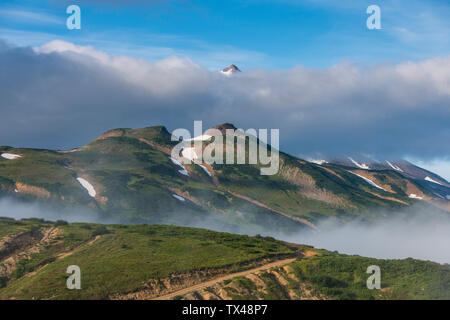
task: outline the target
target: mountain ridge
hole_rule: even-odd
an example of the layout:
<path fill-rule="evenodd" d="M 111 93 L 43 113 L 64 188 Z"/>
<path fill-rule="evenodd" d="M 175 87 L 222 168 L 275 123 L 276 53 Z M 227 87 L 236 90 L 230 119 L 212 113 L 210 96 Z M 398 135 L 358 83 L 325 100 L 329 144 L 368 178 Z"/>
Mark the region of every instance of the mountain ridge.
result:
<path fill-rule="evenodd" d="M 315 164 L 280 151 L 280 170 L 275 176 L 261 176 L 258 169 L 261 165 L 238 165 L 195 163 L 187 164 L 178 163 L 171 158 L 172 148 L 180 141 L 172 141 L 170 132 L 163 126 L 152 126 L 140 129 L 122 128 L 107 131 L 86 145 L 77 149 L 61 151 L 0 147 L 0 154 L 7 153 L 21 156 L 12 160 L 0 156 L 0 194 L 22 200 L 36 200 L 61 206 L 75 206 L 100 212 L 104 216 L 129 223 L 172 223 L 186 225 L 208 219 L 233 231 L 241 232 L 247 227 L 254 232 L 293 232 L 298 229 L 311 229 L 323 218 L 332 217 L 345 221 L 358 217 L 369 221 L 379 218 L 370 211 L 377 209 L 392 211 L 405 209 L 413 205 L 437 207 L 448 210 L 448 201 L 438 197 L 414 179 L 406 177 L 396 170 L 369 170 L 331 163 Z M 215 127 L 223 129 L 236 128 L 232 124 L 226 123 Z M 213 142 L 201 141 L 201 149 Z"/>

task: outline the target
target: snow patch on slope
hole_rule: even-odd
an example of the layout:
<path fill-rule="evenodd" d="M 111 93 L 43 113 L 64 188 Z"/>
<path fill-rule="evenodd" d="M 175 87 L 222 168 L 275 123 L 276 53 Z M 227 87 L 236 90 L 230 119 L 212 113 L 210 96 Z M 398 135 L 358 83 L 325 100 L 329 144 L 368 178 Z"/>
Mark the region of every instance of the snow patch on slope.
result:
<path fill-rule="evenodd" d="M 172 194 L 172 196 L 179 200 L 183 202 L 185 201 L 185 198 L 182 197 L 175 194 Z"/>
<path fill-rule="evenodd" d="M 205 135 L 201 135 L 190 139 L 182 140 L 185 141 L 207 141 L 211 139 L 212 137 L 213 136 L 209 135 L 203 134 Z"/>
<path fill-rule="evenodd" d="M 434 180 L 428 176 L 423 180 L 425 180 L 436 184 L 443 185 L 443 184 L 435 180 Z"/>
<path fill-rule="evenodd" d="M 196 153 L 194 148 L 184 148 L 182 151 L 182 156 L 192 161 L 199 166 L 211 177 L 212 177 L 212 175 L 204 165 L 197 161 L 196 160 L 198 157 Z M 185 175 L 189 176 L 189 175 L 182 163 L 175 159 L 171 157 L 169 158 L 176 164 L 182 167 L 183 169 L 184 170 L 179 170 L 179 172 Z"/>
<path fill-rule="evenodd" d="M 78 182 L 88 191 L 88 193 L 91 197 L 95 197 L 96 196 L 96 192 L 93 186 L 86 180 L 82 178 L 77 178 Z"/>
<path fill-rule="evenodd" d="M 178 172 L 184 175 L 189 176 L 189 175 L 186 169 L 182 163 L 176 159 L 172 157 L 169 157 L 170 160 L 176 165 L 181 167 L 182 169 L 183 170 L 178 170 Z"/>
<path fill-rule="evenodd" d="M 195 162 L 195 163 L 201 167 L 211 178 L 212 176 L 212 175 L 207 169 L 205 166 L 199 163 Z"/>
<path fill-rule="evenodd" d="M 181 162 L 176 159 L 172 157 L 169 157 L 169 158 L 174 164 L 184 168 L 184 166 Z"/>
<path fill-rule="evenodd" d="M 188 148 L 186 148 L 182 149 L 182 156 L 192 161 L 198 158 L 197 154 L 196 153 L 194 148 L 192 147 Z"/>
<path fill-rule="evenodd" d="M 394 166 L 391 162 L 387 161 L 386 161 L 389 166 L 393 169 L 400 172 L 403 172 L 403 170 L 399 167 L 395 165 Z"/>
<path fill-rule="evenodd" d="M 359 168 L 364 169 L 369 169 L 371 168 L 367 165 L 363 163 L 360 164 L 350 157 L 348 159 Z"/>
<path fill-rule="evenodd" d="M 351 171 L 348 171 L 351 173 L 361 178 L 369 184 L 377 188 L 382 190 L 387 191 L 387 190 L 380 186 L 376 184 L 376 183 L 369 179 L 363 176 Z"/>
<path fill-rule="evenodd" d="M 314 163 L 320 165 L 328 163 L 326 160 L 319 160 L 312 159 L 308 160 L 309 162 Z"/>
<path fill-rule="evenodd" d="M 410 198 L 421 200 L 423 200 L 423 197 L 418 196 L 415 194 L 410 194 L 409 197 Z"/>
<path fill-rule="evenodd" d="M 1 156 L 2 157 L 9 160 L 12 160 L 23 157 L 20 155 L 8 153 L 2 153 Z"/>

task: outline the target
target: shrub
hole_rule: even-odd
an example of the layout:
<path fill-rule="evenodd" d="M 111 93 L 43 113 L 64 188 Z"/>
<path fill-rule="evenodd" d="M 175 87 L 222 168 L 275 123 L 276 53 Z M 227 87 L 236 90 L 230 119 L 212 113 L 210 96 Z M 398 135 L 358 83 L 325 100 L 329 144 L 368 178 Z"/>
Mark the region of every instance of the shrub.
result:
<path fill-rule="evenodd" d="M 55 226 L 61 226 L 68 225 L 68 222 L 64 220 L 58 220 L 55 222 Z"/>
<path fill-rule="evenodd" d="M 8 278 L 3 276 L 0 276 L 0 288 L 2 288 L 6 287 L 8 280 Z"/>
<path fill-rule="evenodd" d="M 96 229 L 94 229 L 93 234 L 94 236 L 107 234 L 111 232 L 105 227 L 107 226 L 101 225 L 94 228 Z"/>
<path fill-rule="evenodd" d="M 315 276 L 311 278 L 311 281 L 321 287 L 332 288 L 344 288 L 348 286 L 346 282 L 327 276 L 320 275 L 322 276 Z"/>
<path fill-rule="evenodd" d="M 29 265 L 28 267 L 29 260 L 27 259 L 22 259 L 18 261 L 16 268 L 11 274 L 12 277 L 16 279 L 18 279 L 20 278 L 27 273 L 33 270 L 31 269 Z"/>

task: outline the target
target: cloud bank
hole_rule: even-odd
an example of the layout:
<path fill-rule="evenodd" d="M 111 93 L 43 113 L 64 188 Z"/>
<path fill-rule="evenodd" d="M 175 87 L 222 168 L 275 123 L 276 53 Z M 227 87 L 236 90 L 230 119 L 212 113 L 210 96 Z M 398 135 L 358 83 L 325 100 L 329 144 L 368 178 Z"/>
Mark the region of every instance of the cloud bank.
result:
<path fill-rule="evenodd" d="M 93 210 L 72 208 L 73 207 L 58 208 L 36 202 L 22 202 L 12 198 L 1 197 L 0 200 L 0 217 L 7 217 L 16 219 L 33 218 L 38 218 L 51 221 L 64 220 L 70 222 L 100 222 L 102 219 L 104 223 L 111 223 L 116 221 L 109 221 Z"/>
<path fill-rule="evenodd" d="M 436 58 L 415 63 L 387 64 L 368 67 L 345 62 L 326 69 L 311 69 L 300 66 L 284 70 L 245 70 L 245 66 L 240 66 L 245 72 L 229 78 L 204 68 L 187 58 L 173 57 L 154 62 L 122 56 L 112 56 L 89 47 L 83 47 L 61 41 L 53 41 L 39 48 L 15 47 L 0 41 L 0 145 L 53 148 L 71 148 L 84 145 L 106 130 L 119 127 L 140 127 L 163 124 L 170 130 L 181 127 L 193 130 L 193 120 L 203 120 L 206 127 L 229 121 L 242 128 L 280 128 L 281 149 L 294 154 L 328 154 L 333 155 L 361 153 L 400 157 L 407 156 L 419 159 L 446 158 L 450 156 L 450 57 Z"/>
<path fill-rule="evenodd" d="M 260 234 L 295 243 L 312 245 L 316 247 L 347 254 L 357 254 L 363 256 L 384 259 L 404 259 L 410 257 L 417 259 L 434 261 L 440 263 L 450 263 L 450 233 L 450 218 L 447 213 L 430 211 L 423 208 L 410 208 L 406 211 L 397 213 L 371 223 L 354 221 L 341 223 L 331 218 L 325 219 L 318 223 L 319 232 L 312 232 L 305 230 L 292 233 L 279 233 L 274 226 L 264 220 L 266 225 L 237 227 L 220 220 L 216 214 L 211 214 L 201 219 L 193 219 L 187 224 L 182 225 L 219 231 L 252 235 Z M 46 220 L 55 221 L 61 219 L 71 222 L 124 223 L 120 219 L 107 216 L 101 216 L 92 210 L 67 207 L 63 208 L 57 208 L 35 202 L 21 202 L 11 198 L 1 198 L 0 203 L 0 216 L 18 219 L 29 218 L 41 218 Z"/>
<path fill-rule="evenodd" d="M 429 260 L 441 263 L 446 263 L 450 264 L 450 236 L 448 232 L 450 225 L 450 220 L 431 219 L 423 217 L 411 219 L 407 221 L 398 219 L 391 219 L 380 222 L 373 225 L 367 225 L 355 223 L 349 223 L 339 227 L 330 221 L 326 221 L 319 226 L 322 228 L 320 233 L 313 236 L 307 236 L 299 235 L 289 239 L 293 241 L 312 245 L 317 248 L 324 248 L 331 251 L 336 250 L 341 253 L 354 254 L 370 257 L 386 259 L 404 259 L 410 257 L 422 260 Z"/>

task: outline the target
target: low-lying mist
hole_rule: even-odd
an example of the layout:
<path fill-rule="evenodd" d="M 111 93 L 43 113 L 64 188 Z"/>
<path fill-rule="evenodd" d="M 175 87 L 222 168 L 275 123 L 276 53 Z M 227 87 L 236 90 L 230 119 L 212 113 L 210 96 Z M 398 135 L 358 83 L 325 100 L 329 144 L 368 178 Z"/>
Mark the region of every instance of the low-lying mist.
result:
<path fill-rule="evenodd" d="M 424 260 L 429 260 L 441 263 L 450 263 L 450 218 L 433 215 L 428 217 L 421 215 L 413 215 L 408 218 L 387 218 L 371 224 L 367 224 L 355 221 L 344 224 L 339 224 L 332 220 L 325 220 L 318 225 L 319 232 L 307 234 L 298 234 L 294 236 L 282 237 L 283 240 L 292 242 L 312 245 L 317 248 L 323 248 L 332 251 L 336 250 L 342 253 L 359 255 L 369 257 L 389 259 L 401 259 L 409 257 Z"/>
<path fill-rule="evenodd" d="M 267 232 L 268 226 L 263 230 L 257 231 L 253 228 L 245 227 L 241 230 L 234 231 L 207 220 L 194 222 L 191 226 L 205 228 L 220 231 L 242 233 L 252 235 L 259 233 L 266 236 L 272 236 L 278 239 L 294 243 L 311 245 L 317 248 L 321 248 L 342 253 L 359 255 L 368 257 L 388 259 L 403 259 L 409 257 L 424 260 L 429 260 L 441 263 L 450 263 L 450 214 L 438 210 L 426 209 L 418 207 L 388 215 L 378 212 L 372 212 L 372 215 L 383 217 L 378 220 L 369 222 L 358 219 L 343 223 L 334 218 L 323 219 L 316 225 L 319 231 L 301 230 L 297 232 L 283 233 L 275 230 Z"/>
<path fill-rule="evenodd" d="M 278 239 L 301 244 L 307 244 L 316 247 L 347 254 L 355 254 L 368 257 L 391 259 L 403 259 L 409 257 L 424 260 L 429 260 L 441 263 L 450 263 L 450 214 L 440 211 L 426 210 L 422 207 L 408 209 L 397 214 L 386 216 L 381 212 L 372 213 L 385 217 L 375 222 L 365 222 L 358 220 L 343 223 L 331 218 L 322 220 L 317 226 L 319 231 L 312 232 L 305 230 L 287 234 L 277 230 L 269 231 L 271 226 L 257 227 L 245 226 L 235 227 L 217 218 L 217 214 L 211 214 L 209 218 L 192 220 L 187 226 L 203 228 L 219 231 L 253 235 L 258 234 L 266 236 L 272 236 Z M 49 206 L 30 202 L 19 202 L 13 199 L 3 198 L 0 202 L 0 216 L 18 219 L 29 218 L 41 218 L 46 220 L 55 221 L 61 219 L 71 222 L 125 223 L 119 219 L 107 218 L 92 210 L 71 208 L 57 209 Z"/>
<path fill-rule="evenodd" d="M 369 216 L 383 217 L 375 221 L 369 222 L 358 219 L 343 223 L 334 218 L 323 219 L 316 225 L 319 231 L 301 230 L 297 232 L 282 233 L 276 230 L 266 232 L 270 226 L 265 226 L 264 230 L 244 226 L 241 230 L 232 230 L 207 219 L 202 221 L 194 221 L 190 226 L 205 228 L 220 231 L 240 233 L 252 235 L 259 234 L 294 243 L 311 245 L 317 248 L 321 248 L 342 253 L 359 255 L 368 257 L 388 259 L 403 259 L 409 257 L 424 260 L 429 260 L 441 263 L 450 263 L 450 214 L 438 209 L 434 210 L 430 207 L 419 206 L 387 214 L 383 212 L 370 212 Z"/>
<path fill-rule="evenodd" d="M 62 220 L 70 222 L 100 222 L 101 218 L 97 212 L 85 209 L 69 207 L 60 208 L 35 202 L 28 202 L 18 201 L 12 198 L 0 198 L 0 217 L 7 217 L 16 219 L 33 218 L 38 218 L 51 221 Z M 103 223 L 111 223 L 111 221 L 103 221 Z"/>

